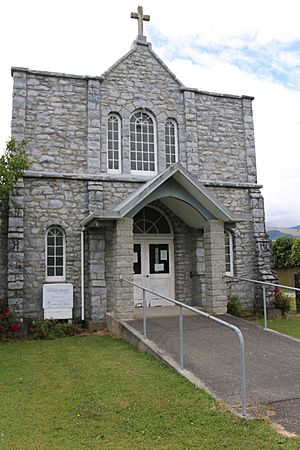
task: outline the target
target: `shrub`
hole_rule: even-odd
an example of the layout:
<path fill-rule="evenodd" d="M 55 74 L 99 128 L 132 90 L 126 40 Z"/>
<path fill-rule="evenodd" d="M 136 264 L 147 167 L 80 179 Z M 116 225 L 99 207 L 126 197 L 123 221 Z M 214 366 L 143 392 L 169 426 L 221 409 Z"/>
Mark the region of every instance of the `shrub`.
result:
<path fill-rule="evenodd" d="M 280 290 L 276 290 L 275 293 L 275 307 L 281 310 L 282 314 L 282 316 L 285 316 L 287 312 L 291 309 L 291 302 L 289 297 L 281 292 Z"/>
<path fill-rule="evenodd" d="M 80 328 L 77 324 L 67 322 L 63 322 L 56 320 L 51 319 L 47 320 L 37 320 L 33 322 L 30 331 L 30 333 L 34 339 L 52 339 L 59 338 L 67 336 L 72 336 L 78 333 Z"/>
<path fill-rule="evenodd" d="M 235 316 L 240 316 L 242 312 L 241 302 L 240 301 L 238 297 L 231 297 L 228 299 L 227 306 L 227 313 L 228 313 Z"/>
<path fill-rule="evenodd" d="M 7 300 L 1 300 L 0 303 L 0 339 L 15 338 L 18 334 L 21 327 L 21 324 L 16 320 L 14 312 L 12 308 L 9 308 Z"/>

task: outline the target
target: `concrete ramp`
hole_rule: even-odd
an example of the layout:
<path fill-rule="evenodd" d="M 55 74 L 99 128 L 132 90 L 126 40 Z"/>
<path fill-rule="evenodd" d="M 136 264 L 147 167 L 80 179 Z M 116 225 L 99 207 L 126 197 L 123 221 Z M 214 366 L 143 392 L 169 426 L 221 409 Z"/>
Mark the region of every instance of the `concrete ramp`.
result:
<path fill-rule="evenodd" d="M 202 387 L 236 411 L 240 410 L 239 341 L 235 332 L 206 318 L 189 314 L 184 317 L 184 371 L 180 371 L 179 364 L 179 335 L 178 318 L 175 314 L 177 308 L 172 307 L 172 316 L 165 313 L 165 317 L 150 317 L 147 321 L 147 339 L 143 340 L 143 320 L 130 320 L 122 324 L 123 333 L 122 337 L 129 341 L 134 343 L 143 351 L 148 351 L 169 364 L 197 385 Z M 300 434 L 300 341 L 271 332 L 246 321 L 226 315 L 217 316 L 240 328 L 244 336 L 245 342 L 246 372 L 246 389 L 248 412 L 253 411 L 258 408 L 262 411 L 266 411 L 273 421 L 281 425 L 288 431 Z M 264 405 L 268 408 L 259 408 L 259 405 Z"/>

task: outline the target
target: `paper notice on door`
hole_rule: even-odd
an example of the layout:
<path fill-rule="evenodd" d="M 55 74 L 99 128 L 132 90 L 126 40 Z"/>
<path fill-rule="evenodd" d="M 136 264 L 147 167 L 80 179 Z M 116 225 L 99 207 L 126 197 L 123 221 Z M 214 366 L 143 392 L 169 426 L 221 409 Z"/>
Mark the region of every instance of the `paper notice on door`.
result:
<path fill-rule="evenodd" d="M 168 254 L 167 250 L 161 250 L 160 253 L 160 260 L 162 261 L 166 261 L 168 258 Z"/>
<path fill-rule="evenodd" d="M 138 263 L 138 254 L 139 253 L 135 252 L 133 254 L 133 263 Z"/>
<path fill-rule="evenodd" d="M 164 271 L 164 264 L 154 264 L 154 268 L 155 272 L 159 272 Z"/>

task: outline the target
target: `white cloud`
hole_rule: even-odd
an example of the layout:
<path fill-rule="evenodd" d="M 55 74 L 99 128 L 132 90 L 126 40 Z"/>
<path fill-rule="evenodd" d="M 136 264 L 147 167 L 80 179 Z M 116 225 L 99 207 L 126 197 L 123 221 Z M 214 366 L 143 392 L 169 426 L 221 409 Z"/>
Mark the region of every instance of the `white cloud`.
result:
<path fill-rule="evenodd" d="M 143 0 L 144 13 L 151 15 L 151 22 L 145 25 L 146 33 L 153 36 L 153 49 L 158 53 L 180 80 L 189 86 L 203 90 L 255 96 L 254 113 L 259 182 L 263 183 L 267 215 L 269 222 L 275 225 L 294 225 L 300 223 L 300 210 L 298 203 L 300 184 L 298 175 L 300 132 L 300 30 L 299 23 L 300 3 L 296 0 L 286 0 L 283 5 L 282 0 L 253 0 L 247 3 L 239 0 L 212 0 L 208 1 L 190 0 L 177 4 L 168 0 Z M 11 2 L 3 0 L 0 4 L 0 15 L 1 19 L 0 36 L 2 46 L 0 68 L 1 77 L 0 94 L 0 149 L 9 135 L 12 84 L 10 74 L 10 65 L 25 66 L 33 69 L 92 75 L 101 74 L 121 56 L 127 52 L 136 36 L 137 24 L 130 17 L 130 12 L 136 10 L 137 2 L 118 0 L 111 2 L 100 2 L 96 0 L 53 0 L 47 3 L 36 0 L 15 0 Z"/>

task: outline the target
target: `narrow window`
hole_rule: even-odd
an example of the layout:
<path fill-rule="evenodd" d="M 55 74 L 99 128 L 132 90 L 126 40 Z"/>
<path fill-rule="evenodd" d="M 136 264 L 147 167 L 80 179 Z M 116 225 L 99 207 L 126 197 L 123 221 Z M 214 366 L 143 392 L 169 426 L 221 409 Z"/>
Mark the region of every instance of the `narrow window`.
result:
<path fill-rule="evenodd" d="M 46 281 L 65 281 L 65 236 L 63 230 L 58 227 L 54 226 L 49 228 L 46 234 Z"/>
<path fill-rule="evenodd" d="M 166 162 L 166 166 L 167 168 L 174 164 L 178 161 L 178 148 L 177 129 L 177 125 L 175 121 L 169 118 L 165 124 L 165 142 Z"/>
<path fill-rule="evenodd" d="M 231 233 L 227 231 L 224 232 L 225 240 L 225 257 L 226 271 L 226 275 L 231 275 L 232 277 L 234 273 L 233 266 L 233 237 Z"/>
<path fill-rule="evenodd" d="M 138 173 L 148 175 L 156 173 L 157 168 L 156 166 L 157 162 L 156 151 L 156 132 L 154 119 L 148 114 L 142 111 L 138 111 L 131 117 L 130 124 L 130 148 L 131 170 L 132 173 Z"/>
<path fill-rule="evenodd" d="M 107 156 L 108 172 L 117 173 L 121 173 L 121 121 L 119 116 L 115 114 L 110 114 L 108 118 L 107 135 L 107 146 L 108 152 Z"/>

